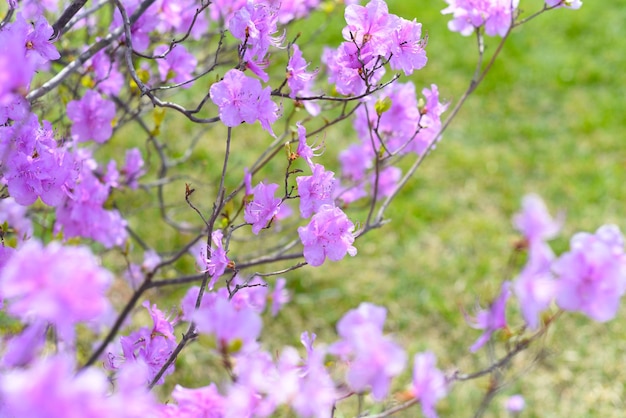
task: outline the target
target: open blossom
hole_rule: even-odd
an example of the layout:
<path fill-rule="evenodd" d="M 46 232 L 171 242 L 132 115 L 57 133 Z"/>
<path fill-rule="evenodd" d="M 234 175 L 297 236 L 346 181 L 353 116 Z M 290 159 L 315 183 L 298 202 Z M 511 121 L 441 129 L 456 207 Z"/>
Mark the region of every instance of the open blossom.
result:
<path fill-rule="evenodd" d="M 143 305 L 150 313 L 153 323 L 153 328 L 143 327 L 127 336 L 120 337 L 121 355 L 116 355 L 110 352 L 107 360 L 106 367 L 112 370 L 123 369 L 136 362 L 145 363 L 148 367 L 148 372 L 146 376 L 146 381 L 151 381 L 169 358 L 176 346 L 176 338 L 173 333 L 173 324 L 165 316 L 163 312 L 158 309 L 156 305 L 152 305 L 146 300 Z M 174 365 L 172 363 L 158 381 L 157 384 L 162 384 L 164 381 L 164 376 L 174 372 Z"/>
<path fill-rule="evenodd" d="M 544 310 L 548 308 L 556 293 L 556 282 L 552 274 L 551 269 L 554 256 L 551 249 L 547 244 L 541 242 L 529 247 L 528 258 L 526 265 L 514 282 L 513 287 L 514 292 L 518 300 L 525 320 L 529 327 L 534 330 L 539 326 L 539 314 Z"/>
<path fill-rule="evenodd" d="M 143 378 L 145 372 L 142 366 L 133 367 L 118 374 L 115 377 L 117 391 L 112 394 L 110 380 L 101 370 L 90 368 L 77 373 L 74 367 L 74 360 L 68 356 L 56 355 L 41 359 L 27 368 L 4 372 L 0 377 L 0 398 L 2 398 L 2 415 L 9 417 L 42 417 L 51 418 L 76 417 L 105 418 L 109 417 L 130 418 L 155 416 L 157 405 L 153 395 L 147 390 Z"/>
<path fill-rule="evenodd" d="M 234 343 L 240 344 L 239 347 L 246 348 L 254 346 L 256 341 L 260 334 L 262 327 L 262 321 L 258 312 L 252 306 L 245 304 L 239 304 L 237 305 L 230 300 L 227 292 L 220 292 L 215 294 L 208 303 L 204 304 L 191 314 L 191 319 L 195 322 L 200 333 L 210 334 L 214 336 L 217 342 L 219 350 L 227 350 Z"/>
<path fill-rule="evenodd" d="M 521 232 L 531 245 L 536 242 L 548 240 L 554 238 L 560 230 L 563 224 L 563 217 L 562 215 L 555 219 L 551 217 L 542 199 L 538 195 L 530 194 L 524 197 L 522 203 L 522 211 L 514 216 L 513 222 L 516 229 Z"/>
<path fill-rule="evenodd" d="M 177 45 L 162 59 L 157 59 L 159 74 L 162 82 L 170 80 L 176 83 L 182 83 L 190 80 L 197 65 L 197 61 L 194 55 L 188 52 L 184 45 Z M 164 53 L 168 50 L 168 46 L 162 45 L 154 49 L 155 55 L 160 55 Z M 192 87 L 193 83 L 187 83 L 181 87 L 188 88 Z"/>
<path fill-rule="evenodd" d="M 310 176 L 300 176 L 296 178 L 298 189 L 298 193 L 300 197 L 300 211 L 302 218 L 309 218 L 313 213 L 317 212 L 322 205 L 332 205 L 334 201 L 334 192 L 336 185 L 333 171 L 326 171 L 323 165 L 319 164 L 315 164 L 313 168 L 313 174 Z"/>
<path fill-rule="evenodd" d="M 442 14 L 452 14 L 454 19 L 447 24 L 451 31 L 460 32 L 463 36 L 468 36 L 474 32 L 476 28 L 484 26 L 486 34 L 492 36 L 498 35 L 503 36 L 508 32 L 511 26 L 514 13 L 518 6 L 519 0 L 446 0 L 449 6 L 446 9 L 442 10 Z"/>
<path fill-rule="evenodd" d="M 246 58 L 251 59 L 256 56 L 259 60 L 263 60 L 268 51 L 270 45 L 279 46 L 282 40 L 281 37 L 271 36 L 278 31 L 277 26 L 277 18 L 276 9 L 262 2 L 248 2 L 233 14 L 232 18 L 228 19 L 228 28 L 232 35 L 246 45 Z"/>
<path fill-rule="evenodd" d="M 414 358 L 413 381 L 413 389 L 414 395 L 420 402 L 423 414 L 428 418 L 436 418 L 435 404 L 447 394 L 447 382 L 444 373 L 436 368 L 436 356 L 431 352 L 416 354 Z"/>
<path fill-rule="evenodd" d="M 73 122 L 71 131 L 73 136 L 77 141 L 84 142 L 92 139 L 98 143 L 102 143 L 108 140 L 112 134 L 112 122 L 115 117 L 115 105 L 110 101 L 102 98 L 99 93 L 93 90 L 87 90 L 82 98 L 79 100 L 70 101 L 67 106 L 67 116 Z"/>
<path fill-rule="evenodd" d="M 330 205 L 322 205 L 306 227 L 299 227 L 298 232 L 304 247 L 304 259 L 312 266 L 319 266 L 323 264 L 326 258 L 335 261 L 339 261 L 347 254 L 353 256 L 357 254 L 357 249 L 352 245 L 354 241 L 354 237 L 352 233 L 354 230 L 354 225 L 340 208 L 334 207 Z"/>
<path fill-rule="evenodd" d="M 24 96 L 26 92 L 34 73 L 35 68 L 32 62 L 26 58 L 24 51 L 14 46 L 20 43 L 20 35 L 11 31 L 5 30 L 0 32 L 0 80 L 0 106 L 6 106 L 11 104 L 15 100 L 17 96 Z"/>
<path fill-rule="evenodd" d="M 210 250 L 210 255 L 207 261 L 207 270 L 211 277 L 208 287 L 210 291 L 218 279 L 225 271 L 230 261 L 227 256 L 222 242 L 223 234 L 221 230 L 217 230 L 212 233 L 212 241 L 214 246 Z"/>
<path fill-rule="evenodd" d="M 506 304 L 510 295 L 510 282 L 503 282 L 500 294 L 492 303 L 488 309 L 482 309 L 477 312 L 474 318 L 467 318 L 470 326 L 477 329 L 482 329 L 485 331 L 471 347 L 469 351 L 474 352 L 481 348 L 484 344 L 488 342 L 494 331 L 507 327 L 506 316 Z"/>
<path fill-rule="evenodd" d="M 391 31 L 392 41 L 390 44 L 391 57 L 389 63 L 391 69 L 397 70 L 401 70 L 407 75 L 411 75 L 414 70 L 418 70 L 424 67 L 427 62 L 425 47 L 426 41 L 421 38 L 421 24 L 416 22 L 415 20 L 411 21 L 394 16 L 396 22 L 394 30 Z"/>
<path fill-rule="evenodd" d="M 241 71 L 232 69 L 225 74 L 223 80 L 212 85 L 210 91 L 211 100 L 218 106 L 220 118 L 227 127 L 235 127 L 243 122 L 252 123 L 258 120 L 263 128 L 274 135 L 271 125 L 278 117 L 278 107 L 270 98 L 270 86 L 263 89 L 259 80 L 248 77 Z"/>
<path fill-rule="evenodd" d="M 274 197 L 276 191 L 280 186 L 274 183 L 267 185 L 261 182 L 253 189 L 254 199 L 247 204 L 244 211 L 244 220 L 248 223 L 252 224 L 252 231 L 255 235 L 259 233 L 261 229 L 265 228 L 278 212 L 281 204 L 281 199 Z"/>
<path fill-rule="evenodd" d="M 614 225 L 606 225 L 599 228 L 595 234 L 585 233 L 578 233 L 573 236 L 570 242 L 570 251 L 562 255 L 553 263 L 553 270 L 557 277 L 556 302 L 563 310 L 580 311 L 596 321 L 604 322 L 614 318 L 619 307 L 620 298 L 626 290 L 626 256 L 623 249 L 624 242 L 623 237 L 618 227 Z"/>
<path fill-rule="evenodd" d="M 308 64 L 303 57 L 298 45 L 294 44 L 292 46 L 292 53 L 287 66 L 287 83 L 290 89 L 289 97 L 294 98 L 310 84 L 312 80 L 316 75 L 318 71 L 310 72 L 306 71 Z"/>
<path fill-rule="evenodd" d="M 118 211 L 114 209 L 109 210 L 104 208 L 105 203 L 109 196 L 110 186 L 101 182 L 93 171 L 98 166 L 86 149 L 80 149 L 75 158 L 80 168 L 80 172 L 72 191 L 56 209 L 56 222 L 54 227 L 55 233 L 62 231 L 65 238 L 77 237 L 75 236 L 90 238 L 101 243 L 106 247 L 120 246 L 125 242 L 127 235 L 126 222 Z"/>
<path fill-rule="evenodd" d="M 355 42 L 360 46 L 367 44 L 372 48 L 372 52 L 376 55 L 386 56 L 389 50 L 391 41 L 391 32 L 393 21 L 391 15 L 389 14 L 387 4 L 382 0 L 372 0 L 365 6 L 361 6 L 357 4 L 348 5 L 345 10 L 345 18 L 347 25 L 342 32 L 344 39 L 349 42 Z"/>
<path fill-rule="evenodd" d="M 176 385 L 172 393 L 172 397 L 177 403 L 170 403 L 162 407 L 163 418 L 171 417 L 182 418 L 193 418 L 198 417 L 215 418 L 219 418 L 223 417 L 227 406 L 225 400 L 219 393 L 216 385 L 213 383 L 207 386 L 196 388 L 186 388 L 179 385 Z"/>
<path fill-rule="evenodd" d="M 17 250 L 4 267 L 0 276 L 0 294 L 9 301 L 8 313 L 26 320 L 42 319 L 55 325 L 59 337 L 68 342 L 74 342 L 74 326 L 79 322 L 88 322 L 96 324 L 104 324 L 107 315 L 111 308 L 105 293 L 112 282 L 112 276 L 107 270 L 103 269 L 87 247 L 66 247 L 55 241 L 45 247 L 35 240 L 30 240 Z"/>
<path fill-rule="evenodd" d="M 353 390 L 360 393 L 370 388 L 375 399 L 380 401 L 388 394 L 391 379 L 401 373 L 406 363 L 406 354 L 403 349 L 382 333 L 386 312 L 384 308 L 368 303 L 362 303 L 358 308 L 348 312 L 337 324 L 337 331 L 341 339 L 329 347 L 329 352 L 344 360 L 349 361 L 349 367 L 346 378 L 347 382 Z"/>

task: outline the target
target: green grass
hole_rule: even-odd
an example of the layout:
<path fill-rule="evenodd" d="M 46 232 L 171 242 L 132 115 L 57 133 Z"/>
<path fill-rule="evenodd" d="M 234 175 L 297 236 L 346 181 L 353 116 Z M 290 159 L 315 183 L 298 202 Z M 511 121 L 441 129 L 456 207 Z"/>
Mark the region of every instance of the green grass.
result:
<path fill-rule="evenodd" d="M 487 302 L 497 293 L 500 283 L 516 274 L 506 266 L 517 237 L 510 224 L 524 194 L 533 191 L 542 195 L 553 212 L 565 209 L 568 218 L 562 237 L 553 242 L 558 251 L 566 250 L 569 237 L 578 230 L 592 231 L 607 221 L 624 227 L 626 193 L 624 121 L 626 74 L 626 0 L 607 3 L 587 1 L 580 11 L 557 10 L 540 17 L 513 34 L 485 82 L 474 93 L 436 149 L 387 213 L 391 223 L 357 241 L 358 255 L 338 263 L 294 271 L 287 276 L 294 301 L 275 319 L 266 316 L 263 343 L 274 352 L 283 344 L 298 346 L 301 331 L 317 332 L 320 342 L 332 343 L 336 337 L 333 326 L 343 314 L 365 300 L 388 308 L 387 330 L 413 354 L 424 349 L 434 351 L 443 370 L 472 371 L 487 364 L 484 350 L 472 356 L 467 350 L 480 333 L 466 326 L 461 309 L 471 310 L 477 301 Z M 545 339 L 515 361 L 507 375 L 511 383 L 492 404 L 485 416 L 504 416 L 503 396 L 521 392 L 527 401 L 526 417 L 613 417 L 623 416 L 626 374 L 626 332 L 621 325 L 625 317 L 623 308 L 618 318 L 607 324 L 597 324 L 579 315 L 565 314 Z M 440 16 L 443 1 L 404 2 L 390 1 L 390 11 L 420 21 L 429 35 L 427 67 L 412 77 L 418 88 L 438 84 L 442 97 L 454 104 L 469 83 L 476 57 L 473 38 L 464 38 L 447 30 L 448 16 Z M 217 128 L 204 131 L 198 152 L 186 165 L 185 172 L 193 172 L 194 202 L 208 212 L 221 162 L 224 132 Z M 203 341 L 185 350 L 177 365 L 176 380 L 186 386 L 201 386 L 221 377 L 218 360 L 209 351 L 210 342 Z M 158 216 L 153 208 L 133 203 L 125 208 L 132 226 L 157 249 L 167 250 L 184 241 L 174 230 L 151 221 Z M 337 13 L 330 19 L 320 13 L 302 25 L 302 39 L 315 42 L 303 47 L 306 57 L 316 61 L 320 45 L 340 43 L 341 15 Z M 483 379 L 456 385 L 439 409 L 443 417 L 472 416 L 489 382 Z M 266 135 L 259 138 L 258 127 L 237 127 L 231 167 L 241 170 L 252 162 Z M 168 111 L 162 134 L 173 151 L 183 153 L 195 128 Z M 326 132 L 327 152 L 319 161 L 333 165 L 339 148 L 334 145 L 355 140 L 344 125 Z M 184 179 L 167 187 L 166 200 L 177 207 L 181 219 L 197 219 L 183 201 Z M 176 303 L 184 290 L 162 289 L 147 297 L 169 297 L 162 310 Z M 509 314 L 512 327 L 522 322 L 514 307 Z M 280 164 L 261 173 L 274 181 Z M 521 3 L 529 11 L 542 7 L 539 1 Z M 400 391 L 410 380 L 408 373 L 394 387 Z M 494 50 L 496 39 L 489 39 L 486 54 Z M 352 416 L 350 408 L 344 408 L 337 416 Z M 189 259 L 178 270 L 193 269 Z M 418 416 L 415 408 L 400 416 Z M 363 214 L 356 214 L 354 220 L 364 222 Z M 133 137 L 122 130 L 118 138 Z M 169 383 L 161 394 L 172 390 Z"/>

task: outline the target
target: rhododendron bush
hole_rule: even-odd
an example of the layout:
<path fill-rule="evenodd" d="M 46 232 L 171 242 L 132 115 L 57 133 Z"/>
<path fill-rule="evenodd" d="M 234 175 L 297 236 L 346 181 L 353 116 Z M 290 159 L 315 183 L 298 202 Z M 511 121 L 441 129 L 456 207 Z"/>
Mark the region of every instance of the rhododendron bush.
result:
<path fill-rule="evenodd" d="M 526 195 L 512 223 L 521 236 L 517 249 L 526 259 L 521 270 L 502 279 L 497 297 L 487 306 L 459 311 L 476 331 L 476 340 L 465 342 L 469 352 L 498 349 L 484 368 L 469 373 L 439 362 L 432 351 L 409 352 L 386 330 L 387 308 L 364 301 L 336 319 L 336 339 L 320 342 L 310 328 L 297 332 L 303 346 L 270 350 L 262 337 L 265 323 L 290 303 L 289 281 L 295 271 L 359 256 L 359 246 L 373 229 L 402 227 L 386 218 L 386 212 L 433 150 L 464 103 L 490 71 L 509 35 L 534 18 L 580 8 L 581 1 L 446 0 L 441 12 L 450 16 L 449 30 L 476 38 L 478 63 L 464 96 L 443 101 L 435 84 L 416 85 L 407 78 L 427 65 L 428 38 L 421 22 L 392 14 L 384 0 L 366 2 L 173 0 L 54 1 L 8 0 L 7 12 L 0 24 L 0 140 L 2 191 L 0 206 L 0 294 L 4 316 L 14 324 L 4 330 L 0 347 L 0 417 L 84 416 L 89 417 L 244 417 L 292 414 L 305 417 L 387 416 L 412 408 L 428 417 L 437 417 L 437 405 L 451 390 L 462 390 L 466 381 L 493 374 L 486 403 L 507 383 L 500 373 L 520 353 L 538 341 L 566 312 L 579 312 L 600 323 L 614 319 L 626 287 L 626 259 L 623 235 L 615 224 L 573 235 L 567 249 L 558 255 L 548 243 L 562 231 L 562 215 L 552 216 L 538 195 Z M 177 384 L 176 364 L 201 339 L 219 360 L 220 372 L 206 371 L 212 382 L 189 387 Z M 345 20 L 340 43 L 313 51 L 297 30 L 313 13 L 343 13 Z M 352 128 L 352 144 L 336 140 L 335 124 Z M 177 120 L 184 131 L 175 136 L 161 132 L 165 121 Z M 516 330 L 508 328 L 507 306 L 519 306 Z M 160 400 L 152 388 L 167 383 L 175 390 Z M 524 407 L 524 398 L 512 397 L 508 409 L 515 413 Z M 159 289 L 181 289 L 175 302 Z M 141 327 L 132 318 L 142 315 L 151 319 Z M 209 149 L 198 138 L 210 136 Z M 486 50 L 486 39 L 496 47 Z"/>

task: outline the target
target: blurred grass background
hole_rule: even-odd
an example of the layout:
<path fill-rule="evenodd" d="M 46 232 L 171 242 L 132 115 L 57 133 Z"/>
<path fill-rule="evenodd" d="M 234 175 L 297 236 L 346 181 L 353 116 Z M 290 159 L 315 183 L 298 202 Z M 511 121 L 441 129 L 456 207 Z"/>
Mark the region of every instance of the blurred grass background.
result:
<path fill-rule="evenodd" d="M 580 11 L 557 10 L 547 13 L 515 31 L 488 77 L 472 96 L 438 146 L 387 213 L 391 223 L 357 241 L 358 256 L 317 268 L 302 269 L 286 275 L 293 300 L 277 318 L 265 317 L 263 343 L 273 351 L 286 344 L 298 346 L 301 331 L 317 332 L 320 344 L 335 341 L 334 323 L 346 312 L 365 300 L 388 308 L 387 330 L 410 352 L 434 350 L 442 369 L 470 372 L 486 365 L 486 350 L 471 355 L 467 349 L 481 333 L 466 326 L 461 310 L 492 299 L 497 294 L 501 281 L 514 278 L 515 271 L 506 266 L 517 238 L 510 221 L 526 192 L 541 194 L 553 213 L 563 209 L 568 216 L 562 237 L 553 242 L 556 252 L 566 250 L 569 238 L 575 231 L 592 231 L 608 221 L 626 229 L 624 220 L 626 147 L 623 143 L 626 75 L 626 1 L 596 2 L 587 0 Z M 524 417 L 621 417 L 625 406 L 626 345 L 623 308 L 617 320 L 599 325 L 579 315 L 564 315 L 543 341 L 517 360 L 507 376 L 510 383 L 488 409 L 486 417 L 506 416 L 502 401 L 509 395 L 519 393 L 527 399 Z M 419 90 L 435 82 L 442 96 L 453 105 L 467 86 L 476 62 L 475 40 L 447 30 L 448 16 L 441 16 L 444 1 L 390 1 L 390 12 L 421 22 L 428 37 L 428 66 L 411 77 Z M 196 203 L 205 211 L 211 208 L 208 196 L 215 191 L 215 181 L 207 176 L 220 168 L 224 134 L 217 128 L 206 128 L 198 151 L 185 166 L 194 172 L 169 184 L 165 199 L 188 216 L 194 216 L 182 200 L 185 181 L 198 188 Z M 330 15 L 319 12 L 298 26 L 305 57 L 317 64 L 321 45 L 339 45 L 344 11 L 338 6 Z M 195 388 L 220 378 L 219 362 L 202 341 L 187 348 L 177 363 L 176 382 Z M 151 220 L 159 217 L 154 205 L 134 202 L 123 208 L 133 227 L 157 249 L 168 249 L 184 242 L 174 231 Z M 456 385 L 438 409 L 442 417 L 472 417 L 489 383 L 487 378 Z M 168 111 L 162 132 L 172 153 L 184 154 L 197 127 Z M 333 164 L 340 147 L 356 140 L 347 124 L 326 132 L 327 151 L 319 162 Z M 259 142 L 258 126 L 234 129 L 241 150 Z M 175 306 L 186 289 L 165 288 L 148 295 L 153 302 L 163 295 Z M 142 142 L 143 135 L 121 130 L 112 141 Z M 256 156 L 234 153 L 231 166 L 243 168 Z M 542 8 L 541 1 L 522 1 L 522 8 L 529 12 Z M 409 366 L 405 375 L 397 381 L 394 391 L 403 390 L 410 381 Z M 509 312 L 511 326 L 522 323 L 514 305 Z M 340 405 L 336 417 L 353 416 L 354 409 Z M 166 400 L 173 384 L 167 383 L 159 392 Z M 487 56 L 494 50 L 497 39 L 488 39 Z M 420 416 L 416 407 L 398 416 Z M 119 288 L 122 302 L 129 295 Z M 358 213 L 352 221 L 364 221 Z"/>

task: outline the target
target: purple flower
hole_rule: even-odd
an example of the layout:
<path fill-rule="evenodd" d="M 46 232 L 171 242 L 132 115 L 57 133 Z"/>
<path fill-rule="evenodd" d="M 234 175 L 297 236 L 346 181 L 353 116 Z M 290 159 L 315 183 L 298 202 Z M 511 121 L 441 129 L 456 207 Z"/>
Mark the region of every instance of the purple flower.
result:
<path fill-rule="evenodd" d="M 248 223 L 252 224 L 252 232 L 256 235 L 271 222 L 274 216 L 278 213 L 282 200 L 274 197 L 276 191 L 280 186 L 274 183 L 267 185 L 261 182 L 253 189 L 254 199 L 247 204 L 244 211 L 244 220 Z"/>
<path fill-rule="evenodd" d="M 122 351 L 122 355 L 117 355 L 109 353 L 106 364 L 107 368 L 113 370 L 124 369 L 135 362 L 144 363 L 149 367 L 146 376 L 146 381 L 151 381 L 169 358 L 176 346 L 176 339 L 173 333 L 173 325 L 157 307 L 156 305 L 150 306 L 150 302 L 146 301 L 142 304 L 150 313 L 153 323 L 153 328 L 143 327 L 127 336 L 120 337 L 120 344 Z M 174 364 L 171 364 L 156 383 L 163 384 L 165 376 L 174 372 Z"/>
<path fill-rule="evenodd" d="M 125 184 L 130 188 L 135 190 L 138 186 L 138 179 L 146 173 L 143 169 L 144 163 L 141 153 L 137 148 L 133 148 L 126 151 L 125 162 L 124 166 L 122 167 L 121 172 L 125 178 Z"/>
<path fill-rule="evenodd" d="M 521 232 L 531 245 L 535 242 L 549 240 L 555 237 L 561 229 L 563 224 L 563 215 L 561 214 L 557 219 L 553 219 L 550 215 L 542 199 L 537 194 L 529 194 L 524 197 L 522 203 L 522 212 L 515 215 L 513 221 L 514 225 L 517 230 Z"/>
<path fill-rule="evenodd" d="M 377 188 L 377 198 L 380 199 L 388 196 L 395 190 L 396 186 L 402 175 L 401 169 L 393 166 L 389 166 L 380 171 L 376 177 L 376 173 L 372 173 L 371 180 L 373 191 L 375 184 Z"/>
<path fill-rule="evenodd" d="M 299 379 L 297 383 L 298 387 L 294 397 L 291 401 L 291 405 L 298 415 L 306 417 L 329 417 L 336 400 L 337 396 L 335 385 L 324 364 L 325 350 L 312 347 L 317 335 L 304 332 L 301 335 L 301 342 L 306 347 L 307 353 L 307 357 L 303 368 L 298 371 Z"/>
<path fill-rule="evenodd" d="M 74 341 L 74 326 L 79 322 L 89 322 L 103 324 L 111 307 L 105 293 L 112 282 L 112 275 L 101 267 L 89 249 L 85 247 L 65 247 L 54 241 L 45 248 L 38 241 L 31 240 L 26 243 L 9 259 L 0 276 L 0 294 L 9 301 L 8 312 L 25 320 L 38 319 L 45 320 L 55 325 L 60 338 L 69 342 Z"/>
<path fill-rule="evenodd" d="M 34 25 L 28 25 L 31 29 L 26 37 L 26 47 L 27 51 L 26 56 L 34 60 L 35 63 L 38 68 L 47 68 L 48 61 L 60 59 L 60 55 L 55 46 L 49 41 L 54 31 L 43 15 L 40 15 Z"/>
<path fill-rule="evenodd" d="M 514 395 L 509 397 L 506 401 L 506 409 L 510 412 L 514 413 L 518 413 L 522 411 L 524 409 L 525 405 L 525 401 L 522 395 L 517 394 L 519 395 Z"/>
<path fill-rule="evenodd" d="M 387 396 L 389 390 L 391 378 L 401 373 L 406 363 L 406 355 L 403 349 L 382 334 L 382 327 L 386 313 L 385 309 L 368 303 L 362 303 L 359 308 L 348 312 L 337 324 L 337 330 L 341 339 L 329 347 L 329 352 L 338 356 L 343 360 L 349 361 L 349 367 L 346 378 L 347 382 L 354 391 L 361 393 L 371 387 L 373 398 L 379 401 Z"/>
<path fill-rule="evenodd" d="M 404 71 L 405 75 L 411 75 L 414 70 L 418 70 L 424 67 L 427 62 L 425 47 L 426 41 L 421 38 L 421 24 L 416 22 L 415 20 L 411 21 L 401 18 L 396 18 L 395 29 L 391 32 L 392 40 L 390 48 L 392 54 L 389 63 L 391 69 Z"/>
<path fill-rule="evenodd" d="M 339 261 L 347 254 L 355 256 L 358 250 L 353 246 L 354 238 L 353 234 L 354 228 L 353 224 L 341 209 L 330 205 L 322 205 L 306 227 L 299 227 L 298 232 L 304 247 L 303 255 L 306 261 L 312 266 L 319 266 L 323 264 L 326 258 L 335 261 Z"/>
<path fill-rule="evenodd" d="M 0 397 L 3 401 L 2 406 L 3 416 L 60 418 L 71 416 L 77 417 L 104 418 L 108 417 L 131 418 L 146 416 L 155 416 L 157 410 L 155 398 L 146 390 L 143 369 L 139 367 L 133 367 L 129 374 L 124 371 L 115 376 L 117 392 L 112 394 L 110 381 L 102 371 L 90 368 L 77 373 L 73 366 L 73 360 L 66 356 L 57 355 L 52 357 L 45 358 L 25 369 L 17 369 L 3 373 L 0 377 Z"/>
<path fill-rule="evenodd" d="M 23 49 L 16 47 L 22 40 L 21 36 L 14 31 L 4 30 L 0 32 L 0 81 L 0 106 L 7 106 L 14 102 L 18 95 L 23 96 L 25 95 L 35 70 L 33 63 L 27 59 Z"/>
<path fill-rule="evenodd" d="M 31 222 L 27 215 L 27 208 L 24 206 L 17 203 L 13 198 L 9 197 L 4 199 L 0 200 L 0 224 L 4 224 L 6 222 L 10 227 L 10 229 L 17 239 L 18 243 L 20 243 L 30 239 L 33 233 L 33 227 Z M 5 238 L 7 233 L 5 232 Z"/>
<path fill-rule="evenodd" d="M 81 100 L 77 101 L 70 101 L 67 106 L 67 116 L 73 123 L 71 131 L 73 136 L 77 141 L 82 142 L 92 139 L 99 143 L 103 143 L 111 137 L 112 133 L 112 122 L 115 117 L 115 105 L 110 101 L 103 99 L 97 91 L 87 90 Z"/>
<path fill-rule="evenodd" d="M 217 230 L 212 233 L 212 241 L 214 246 L 210 250 L 210 255 L 206 262 L 206 269 L 211 277 L 211 279 L 208 285 L 209 290 L 212 290 L 219 277 L 224 274 L 225 271 L 231 261 L 227 258 L 226 252 L 222 244 L 223 234 L 221 230 Z"/>
<path fill-rule="evenodd" d="M 272 316 L 276 316 L 281 309 L 290 299 L 289 293 L 286 288 L 286 279 L 282 278 L 277 278 L 275 286 L 273 291 L 271 294 L 271 312 Z"/>
<path fill-rule="evenodd" d="M 80 162 L 81 172 L 70 196 L 66 198 L 62 204 L 57 207 L 56 214 L 57 218 L 54 229 L 56 233 L 62 230 L 65 238 L 79 236 L 93 239 L 101 243 L 106 247 L 120 246 L 125 242 L 127 235 L 125 228 L 126 222 L 117 210 L 107 210 L 103 207 L 109 195 L 109 186 L 102 183 L 91 170 L 97 168 L 95 161 L 91 158 L 87 152 L 83 152 L 76 158 Z"/>
<path fill-rule="evenodd" d="M 46 341 L 46 335 L 48 327 L 48 323 L 44 320 L 39 320 L 27 325 L 25 329 L 19 334 L 10 338 L 6 344 L 4 351 L 4 355 L 1 360 L 1 364 L 4 369 L 9 368 L 22 367 L 32 362 L 43 348 Z"/>
<path fill-rule="evenodd" d="M 531 329 L 536 329 L 539 324 L 539 316 L 540 312 L 548 308 L 550 302 L 554 299 L 556 290 L 556 283 L 552 275 L 551 270 L 552 263 L 554 256 L 551 249 L 544 242 L 540 242 L 529 248 L 528 260 L 525 267 L 520 274 L 515 280 L 513 287 L 515 294 L 519 301 L 525 321 Z"/>
<path fill-rule="evenodd" d="M 493 332 L 507 326 L 506 319 L 506 304 L 510 295 L 510 282 L 507 281 L 502 284 L 501 293 L 492 303 L 488 309 L 479 310 L 474 318 L 467 317 L 470 326 L 477 329 L 481 329 L 485 330 L 479 339 L 471 346 L 470 351 L 475 352 L 488 342 Z"/>
<path fill-rule="evenodd" d="M 105 50 L 101 50 L 89 61 L 85 64 L 88 71 L 93 72 L 94 81 L 98 90 L 107 95 L 118 95 L 124 84 L 124 79 L 118 68 L 117 62 L 111 60 L 111 59 Z"/>
<path fill-rule="evenodd" d="M 218 106 L 220 118 L 227 127 L 235 127 L 243 122 L 252 123 L 259 120 L 262 127 L 273 135 L 271 124 L 278 118 L 278 108 L 275 103 L 270 100 L 270 86 L 263 89 L 260 82 L 256 79 L 245 76 L 240 70 L 232 69 L 225 74 L 223 80 L 212 85 L 210 89 L 210 96 L 213 102 Z"/>
<path fill-rule="evenodd" d="M 503 37 L 508 31 L 512 22 L 515 10 L 518 6 L 518 0 L 446 0 L 449 6 L 446 9 L 442 10 L 442 14 L 453 14 L 453 20 L 448 23 L 448 28 L 452 31 L 460 32 L 463 36 L 468 36 L 473 33 L 475 29 L 484 26 L 486 34 L 492 36 L 498 35 Z"/>
<path fill-rule="evenodd" d="M 196 324 L 199 332 L 214 335 L 218 343 L 219 351 L 225 351 L 238 348 L 245 349 L 254 346 L 256 341 L 260 334 L 262 326 L 262 321 L 258 313 L 252 308 L 248 306 L 242 306 L 236 307 L 235 304 L 228 300 L 228 294 L 217 294 L 212 303 L 202 306 L 192 314 L 192 318 Z M 238 343 L 233 346 L 234 342 Z"/>
<path fill-rule="evenodd" d="M 334 201 L 334 193 L 336 185 L 333 171 L 326 171 L 324 167 L 320 164 L 315 164 L 313 168 L 313 174 L 310 176 L 300 176 L 296 178 L 298 189 L 298 193 L 300 197 L 300 213 L 303 218 L 307 218 L 319 210 L 322 205 L 333 205 Z"/>
<path fill-rule="evenodd" d="M 172 393 L 172 397 L 176 402 L 176 404 L 169 404 L 162 409 L 166 417 L 190 418 L 195 417 L 216 418 L 220 418 L 224 417 L 226 410 L 226 405 L 225 400 L 219 393 L 216 385 L 213 383 L 208 386 L 197 388 L 186 388 L 179 385 L 176 385 Z"/>
<path fill-rule="evenodd" d="M 386 56 L 390 49 L 392 37 L 391 32 L 393 20 L 391 16 L 388 12 L 387 4 L 381 0 L 371 0 L 366 6 L 362 6 L 355 4 L 348 5 L 345 10 L 345 18 L 347 25 L 342 32 L 344 39 L 349 42 L 356 42 L 357 45 L 362 46 L 367 45 L 371 47 L 374 55 Z"/>
<path fill-rule="evenodd" d="M 181 83 L 190 80 L 197 65 L 197 61 L 194 55 L 190 54 L 183 45 L 178 44 L 162 59 L 157 60 L 161 81 L 166 81 L 171 80 L 176 83 Z M 168 50 L 168 46 L 164 45 L 161 45 L 154 50 L 155 55 L 160 55 Z M 188 88 L 192 87 L 193 83 L 188 83 L 182 86 L 184 88 Z"/>
<path fill-rule="evenodd" d="M 228 28 L 232 35 L 246 45 L 246 58 L 250 59 L 255 56 L 260 60 L 264 59 L 270 45 L 279 46 L 282 40 L 280 37 L 272 37 L 273 34 L 277 32 L 277 16 L 274 9 L 267 4 L 259 3 L 255 4 L 249 2 L 234 13 L 232 18 L 228 20 Z"/>
<path fill-rule="evenodd" d="M 570 251 L 560 256 L 553 264 L 553 270 L 557 277 L 556 302 L 562 309 L 572 311 L 580 311 L 596 321 L 603 322 L 614 318 L 619 307 L 620 299 L 626 289 L 626 257 L 623 250 L 623 237 L 618 227 L 614 225 L 606 225 L 599 228 L 595 234 L 583 233 L 578 233 L 573 236 L 570 242 Z"/>
<path fill-rule="evenodd" d="M 317 71 L 311 73 L 305 72 L 308 64 L 302 56 L 302 52 L 296 44 L 292 44 L 293 51 L 287 66 L 287 81 L 290 91 L 289 97 L 294 98 L 310 84 L 312 80 L 316 75 Z"/>
<path fill-rule="evenodd" d="M 369 148 L 367 152 L 371 155 L 370 160 L 375 156 L 372 146 L 372 138 L 374 138 L 376 148 L 393 153 L 405 153 L 415 149 L 411 145 L 411 141 L 415 142 L 416 134 L 420 128 L 422 116 L 419 110 L 414 83 L 395 83 L 387 87 L 376 96 L 376 100 L 371 100 L 358 109 L 353 125 L 364 147 Z M 378 116 L 375 107 L 375 103 L 382 100 L 387 100 L 392 103 L 388 110 Z M 384 144 L 384 149 L 380 143 L 380 139 Z M 376 126 L 376 134 L 372 131 Z"/>
<path fill-rule="evenodd" d="M 315 169 L 314 164 L 311 159 L 314 157 L 322 154 L 316 154 L 315 152 L 322 148 L 323 144 L 313 147 L 307 144 L 306 129 L 300 122 L 296 122 L 298 137 L 298 142 L 297 155 L 305 160 L 311 169 L 313 170 Z"/>
<path fill-rule="evenodd" d="M 424 416 L 428 418 L 436 418 L 435 403 L 447 395 L 447 382 L 445 376 L 440 370 L 436 368 L 436 356 L 431 352 L 416 354 L 414 358 L 413 381 L 413 387 L 414 395 L 420 402 Z"/>

